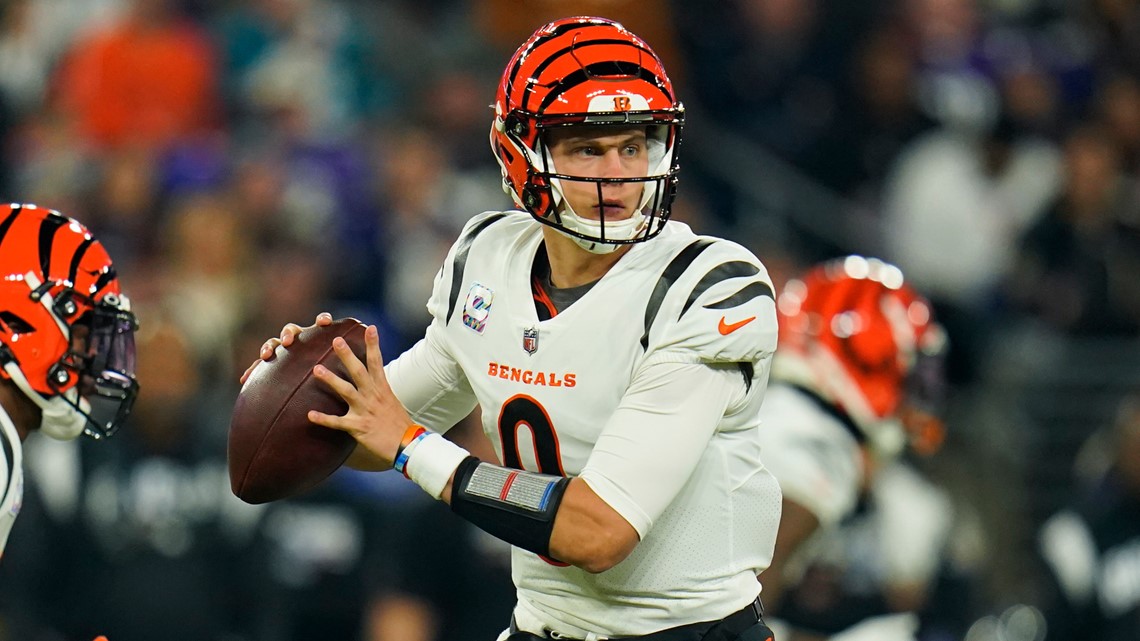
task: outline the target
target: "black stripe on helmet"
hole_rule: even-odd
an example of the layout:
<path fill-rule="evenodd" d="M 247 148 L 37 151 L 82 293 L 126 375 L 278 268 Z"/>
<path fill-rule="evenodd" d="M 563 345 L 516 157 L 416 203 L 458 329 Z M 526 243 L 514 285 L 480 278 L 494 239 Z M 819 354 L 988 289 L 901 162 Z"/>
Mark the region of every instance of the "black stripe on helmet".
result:
<path fill-rule="evenodd" d="M 90 294 L 93 298 L 100 291 L 117 278 L 117 271 L 112 267 L 108 267 L 100 276 L 96 282 Z"/>
<path fill-rule="evenodd" d="M 462 284 L 467 258 L 475 238 L 490 225 L 505 217 L 506 213 L 498 213 L 485 219 L 465 234 L 458 243 L 452 266 L 452 279 L 448 311 L 445 323 L 449 322 L 454 312 Z"/>
<path fill-rule="evenodd" d="M 95 241 L 93 237 L 88 236 L 79 246 L 72 258 L 68 274 L 68 279 L 70 283 L 74 284 L 77 278 L 79 266 L 86 252 Z"/>
<path fill-rule="evenodd" d="M 675 282 L 696 259 L 705 250 L 714 242 L 708 239 L 698 239 L 687 246 L 673 259 L 665 269 L 655 285 L 646 308 L 644 323 L 645 329 L 640 341 L 644 350 L 648 348 L 650 330 L 668 291 Z"/>
<path fill-rule="evenodd" d="M 9 214 L 0 224 L 0 244 L 2 244 L 5 237 L 20 211 L 23 206 L 16 204 L 11 206 L 11 210 Z"/>
<path fill-rule="evenodd" d="M 509 104 L 515 80 L 523 62 L 535 49 L 553 39 L 575 30 L 598 26 L 604 26 L 611 23 L 605 22 L 589 21 L 591 22 L 574 22 L 559 26 L 553 31 L 538 38 L 523 52 L 516 56 L 513 67 L 508 74 L 508 79 L 505 96 Z"/>
<path fill-rule="evenodd" d="M 40 226 L 38 239 L 40 264 L 45 282 L 50 281 L 51 258 L 52 250 L 56 233 L 68 222 L 68 219 L 56 213 L 51 213 L 43 219 Z"/>
<path fill-rule="evenodd" d="M 639 64 L 622 61 L 604 61 L 590 64 L 566 76 L 559 84 L 557 91 L 551 91 L 546 97 L 536 111 L 541 114 L 553 102 L 566 92 L 581 84 L 599 76 L 612 76 L 616 73 L 627 76 L 641 79 L 661 89 L 672 103 L 673 97 L 666 89 L 661 79 L 655 74 Z"/>
<path fill-rule="evenodd" d="M 531 75 L 535 79 L 539 78 L 545 69 L 562 57 L 576 50 L 597 45 L 624 45 L 633 46 L 639 51 L 656 60 L 656 56 L 651 50 L 623 39 L 599 39 L 581 43 L 573 43 L 551 54 L 541 63 L 537 66 Z M 524 103 L 523 108 L 528 108 Z"/>

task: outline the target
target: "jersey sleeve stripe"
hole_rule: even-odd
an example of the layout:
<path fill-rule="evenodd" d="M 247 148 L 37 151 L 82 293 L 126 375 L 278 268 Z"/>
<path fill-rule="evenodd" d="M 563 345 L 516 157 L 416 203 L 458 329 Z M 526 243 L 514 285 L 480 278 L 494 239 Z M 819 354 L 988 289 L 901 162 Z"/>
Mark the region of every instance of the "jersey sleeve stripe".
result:
<path fill-rule="evenodd" d="M 4 484 L 3 493 L 0 497 L 0 505 L 4 505 L 13 486 L 12 479 L 15 473 L 15 455 L 12 444 L 9 440 L 4 431 L 0 429 L 0 443 L 3 447 L 3 452 L 6 463 L 7 478 L 0 479 Z M 3 541 L 0 541 L 0 550 L 3 546 Z"/>
<path fill-rule="evenodd" d="M 699 282 L 694 289 L 683 307 L 679 317 L 684 315 L 694 302 L 712 286 L 724 280 L 731 278 L 753 276 L 760 272 L 758 267 L 746 261 L 731 261 L 719 265 L 710 270 Z"/>
<path fill-rule="evenodd" d="M 669 289 L 702 252 L 712 245 L 713 241 L 708 239 L 698 239 L 687 246 L 673 259 L 665 269 L 655 285 L 647 306 L 644 319 L 645 330 L 640 342 L 644 350 L 648 348 L 649 336 L 651 328 Z"/>
<path fill-rule="evenodd" d="M 449 323 L 454 312 L 461 289 L 467 258 L 475 238 L 490 225 L 505 217 L 506 213 L 497 213 L 484 220 L 468 231 L 460 240 L 458 244 L 452 266 L 452 276 L 451 289 L 449 297 L 449 305 L 446 320 Z"/>
<path fill-rule="evenodd" d="M 759 282 L 754 282 L 749 284 L 734 294 L 714 303 L 710 303 L 702 306 L 707 309 L 729 309 L 735 307 L 759 297 L 765 297 L 774 298 L 774 294 L 771 288 L 767 283 Z"/>

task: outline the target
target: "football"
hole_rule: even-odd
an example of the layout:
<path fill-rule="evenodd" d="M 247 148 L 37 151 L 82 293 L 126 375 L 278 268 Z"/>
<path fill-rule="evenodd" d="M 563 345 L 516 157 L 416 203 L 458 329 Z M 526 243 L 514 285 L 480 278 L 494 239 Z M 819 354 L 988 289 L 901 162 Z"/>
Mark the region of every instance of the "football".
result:
<path fill-rule="evenodd" d="M 329 414 L 344 415 L 348 405 L 334 392 L 311 374 L 318 362 L 347 380 L 346 370 L 331 346 L 333 339 L 341 335 L 362 362 L 365 357 L 365 325 L 353 318 L 335 320 L 331 325 L 306 327 L 287 349 L 278 345 L 274 359 L 259 363 L 241 389 L 233 410 L 228 437 L 228 466 L 232 492 L 246 503 L 259 504 L 298 495 L 310 489 L 331 475 L 350 455 L 357 442 L 347 433 L 313 424 L 307 418 L 307 411 L 314 410 Z"/>

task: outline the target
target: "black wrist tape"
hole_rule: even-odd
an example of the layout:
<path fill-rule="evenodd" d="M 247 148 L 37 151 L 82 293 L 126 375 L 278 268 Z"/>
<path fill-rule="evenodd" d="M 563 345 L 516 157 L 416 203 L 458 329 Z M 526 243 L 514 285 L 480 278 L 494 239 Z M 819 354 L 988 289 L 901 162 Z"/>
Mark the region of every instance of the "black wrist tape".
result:
<path fill-rule="evenodd" d="M 549 556 L 549 544 L 556 513 L 570 480 L 565 477 L 541 474 L 508 468 L 483 462 L 471 455 L 458 466 L 453 479 L 451 501 L 452 511 L 487 532 L 513 545 L 544 556 Z"/>

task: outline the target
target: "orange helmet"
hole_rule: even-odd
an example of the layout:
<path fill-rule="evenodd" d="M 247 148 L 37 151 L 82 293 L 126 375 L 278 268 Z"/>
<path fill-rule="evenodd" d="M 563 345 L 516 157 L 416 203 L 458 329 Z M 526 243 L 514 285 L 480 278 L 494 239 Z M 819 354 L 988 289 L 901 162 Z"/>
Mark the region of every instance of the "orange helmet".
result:
<path fill-rule="evenodd" d="M 134 334 L 137 324 L 107 252 L 82 224 L 53 210 L 27 205 L 0 205 L 0 379 L 10 380 L 41 409 L 41 430 L 53 438 L 71 439 L 85 432 L 97 439 L 110 434 L 124 421 L 139 390 L 134 374 Z"/>
<path fill-rule="evenodd" d="M 772 376 L 798 384 L 830 401 L 849 416 L 871 440 L 888 449 L 897 449 L 904 434 L 895 428 L 905 427 L 912 443 L 920 452 L 937 448 L 942 438 L 941 423 L 933 420 L 943 389 L 942 362 L 946 346 L 946 334 L 936 320 L 930 303 L 905 282 L 901 270 L 880 260 L 851 256 L 820 264 L 801 278 L 789 281 L 778 299 L 779 343 Z"/>
<path fill-rule="evenodd" d="M 607 253 L 621 245 L 645 241 L 659 234 L 668 220 L 676 186 L 676 151 L 685 114 L 660 59 L 644 41 L 614 21 L 590 16 L 556 20 L 539 29 L 518 49 L 506 67 L 497 92 L 490 142 L 501 168 L 505 191 L 540 222 L 562 230 L 590 252 Z M 650 166 L 646 178 L 587 178 L 558 173 L 549 154 L 548 131 L 556 127 L 609 125 L 646 125 Z M 574 212 L 564 200 L 560 181 L 595 182 L 600 195 L 602 183 L 641 182 L 643 187 L 639 211 L 628 220 L 612 221 L 587 220 Z"/>

